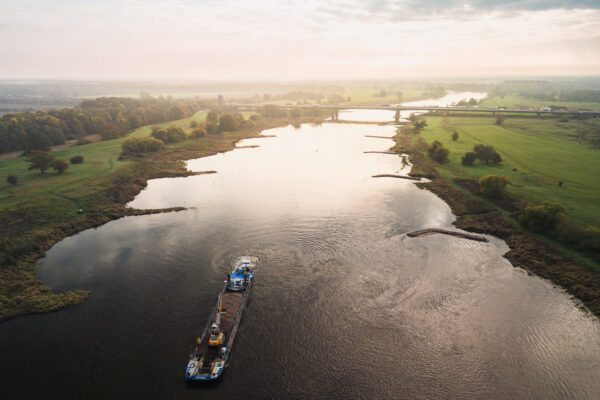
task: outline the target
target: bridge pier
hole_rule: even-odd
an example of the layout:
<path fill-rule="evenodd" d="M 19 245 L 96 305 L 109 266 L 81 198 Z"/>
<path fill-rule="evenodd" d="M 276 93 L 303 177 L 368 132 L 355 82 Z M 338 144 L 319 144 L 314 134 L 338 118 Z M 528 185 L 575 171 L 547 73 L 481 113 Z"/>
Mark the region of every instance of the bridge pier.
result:
<path fill-rule="evenodd" d="M 395 113 L 394 120 L 395 124 L 399 124 L 400 116 L 400 111 L 398 110 L 397 109 Z"/>
<path fill-rule="evenodd" d="M 332 121 L 338 121 L 339 119 L 339 114 L 338 110 L 333 110 L 332 115 Z"/>

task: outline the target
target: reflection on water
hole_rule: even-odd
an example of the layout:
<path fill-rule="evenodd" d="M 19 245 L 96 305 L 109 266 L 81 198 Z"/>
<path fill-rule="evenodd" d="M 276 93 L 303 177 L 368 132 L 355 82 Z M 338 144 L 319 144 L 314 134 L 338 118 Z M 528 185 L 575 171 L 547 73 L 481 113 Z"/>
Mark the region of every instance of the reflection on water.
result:
<path fill-rule="evenodd" d="M 416 101 L 399 103 L 403 106 L 431 106 L 446 107 L 454 105 L 462 100 L 469 100 L 472 98 L 476 100 L 481 100 L 488 96 L 486 92 L 451 92 L 441 97 Z M 343 110 L 339 112 L 338 119 L 345 121 L 376 122 L 389 122 L 394 121 L 395 111 L 379 110 L 370 110 L 352 109 L 350 110 Z M 413 111 L 403 111 L 399 114 L 402 119 L 408 118 Z M 415 111 L 414 113 L 418 114 L 421 112 Z"/>
<path fill-rule="evenodd" d="M 0 325 L 0 385 L 4 398 L 201 398 L 220 399 L 275 398 L 553 399 L 572 398 L 594 399 L 600 391 L 600 325 L 577 308 L 565 294 L 548 283 L 511 267 L 501 255 L 508 250 L 501 240 L 482 243 L 441 235 L 410 239 L 403 233 L 430 226 L 449 227 L 454 219 L 447 205 L 428 191 L 417 188 L 411 181 L 370 178 L 374 173 L 403 173 L 400 158 L 392 155 L 366 154 L 362 151 L 387 149 L 392 142 L 363 135 L 391 136 L 394 126 L 326 124 L 270 130 L 276 137 L 245 141 L 261 147 L 239 150 L 188 162 L 192 170 L 218 170 L 218 174 L 155 180 L 130 204 L 136 207 L 190 206 L 185 212 L 125 218 L 68 238 L 51 249 L 39 270 L 43 281 L 55 289 L 91 289 L 93 294 L 85 304 L 58 313 L 22 318 Z M 231 260 L 245 252 L 261 257 L 256 286 L 223 381 L 214 388 L 188 388 L 183 382 L 183 370 L 194 339 L 200 333 Z"/>

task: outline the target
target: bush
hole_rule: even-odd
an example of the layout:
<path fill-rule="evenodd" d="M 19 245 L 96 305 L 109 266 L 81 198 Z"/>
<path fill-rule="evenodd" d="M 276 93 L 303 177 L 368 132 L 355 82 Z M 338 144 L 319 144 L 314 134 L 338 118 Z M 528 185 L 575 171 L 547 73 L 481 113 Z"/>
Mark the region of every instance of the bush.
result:
<path fill-rule="evenodd" d="M 488 176 L 481 177 L 479 181 L 479 185 L 480 193 L 486 197 L 490 198 L 494 198 L 498 199 L 503 197 L 505 193 L 505 186 L 509 183 L 509 179 L 503 176 L 487 175 Z"/>
<path fill-rule="evenodd" d="M 585 229 L 585 236 L 580 240 L 579 245 L 580 249 L 596 252 L 597 255 L 600 251 L 600 228 L 592 226 L 590 226 Z"/>
<path fill-rule="evenodd" d="M 202 127 L 198 127 L 192 131 L 190 135 L 190 138 L 201 138 L 206 136 L 207 134 L 206 129 L 205 129 Z"/>
<path fill-rule="evenodd" d="M 196 121 L 191 121 L 190 124 L 190 128 L 196 128 L 198 126 L 198 122 Z"/>
<path fill-rule="evenodd" d="M 122 150 L 124 154 L 137 154 L 151 152 L 155 152 L 164 149 L 164 142 L 158 139 L 151 137 L 143 137 L 139 138 L 135 137 L 131 137 L 126 139 L 122 143 Z"/>
<path fill-rule="evenodd" d="M 70 163 L 73 164 L 80 164 L 84 162 L 84 158 L 80 155 L 76 155 L 76 156 L 70 158 Z"/>
<path fill-rule="evenodd" d="M 459 137 L 459 133 L 455 131 L 451 134 L 453 135 L 451 136 L 453 141 L 457 141 Z"/>
<path fill-rule="evenodd" d="M 158 128 L 154 128 L 151 135 L 156 139 L 160 140 L 164 143 L 177 143 L 182 141 L 186 139 L 187 137 L 184 131 L 180 128 L 179 128 L 173 126 L 166 129 Z"/>
<path fill-rule="evenodd" d="M 564 214 L 564 208 L 560 205 L 556 203 L 546 201 L 541 204 L 528 204 L 519 216 L 519 222 L 531 230 L 537 232 L 547 233 L 554 230 L 559 220 L 559 216 Z"/>
<path fill-rule="evenodd" d="M 237 131 L 240 127 L 240 120 L 235 114 L 228 113 L 221 116 L 219 123 L 219 127 L 221 132 L 228 132 Z"/>
<path fill-rule="evenodd" d="M 79 138 L 76 143 L 75 145 L 78 146 L 90 144 L 92 142 L 89 139 L 85 138 Z"/>
<path fill-rule="evenodd" d="M 467 166 L 472 166 L 474 163 L 477 157 L 475 153 L 473 152 L 468 152 L 463 156 L 461 157 L 461 161 L 462 165 Z"/>
<path fill-rule="evenodd" d="M 47 169 L 51 167 L 53 162 L 55 158 L 49 151 L 34 150 L 29 153 L 27 161 L 30 163 L 29 170 L 38 169 L 43 175 Z"/>
<path fill-rule="evenodd" d="M 418 119 L 413 122 L 413 124 L 414 130 L 418 132 L 419 131 L 423 129 L 427 124 L 426 120 L 422 119 Z"/>
<path fill-rule="evenodd" d="M 497 152 L 493 146 L 481 144 L 477 144 L 479 145 L 474 146 L 473 151 L 478 159 L 487 164 L 498 164 L 502 162 L 502 158 L 498 152 Z"/>
<path fill-rule="evenodd" d="M 7 183 L 8 183 L 13 186 L 15 186 L 18 182 L 18 176 L 13 174 L 9 175 L 6 178 Z"/>
<path fill-rule="evenodd" d="M 504 124 L 505 118 L 501 116 L 500 116 L 495 119 L 495 125 L 500 126 L 504 126 Z"/>
<path fill-rule="evenodd" d="M 52 169 L 54 169 L 57 173 L 61 174 L 65 172 L 69 167 L 69 164 L 65 161 L 61 159 L 55 158 L 57 159 L 54 159 L 51 165 Z"/>
<path fill-rule="evenodd" d="M 428 153 L 430 157 L 439 163 L 443 163 L 447 162 L 449 153 L 449 151 L 445 148 L 443 146 L 439 141 L 434 141 L 428 149 Z"/>
<path fill-rule="evenodd" d="M 260 120 L 260 116 L 258 114 L 254 114 L 249 117 L 249 119 L 252 121 L 256 121 Z"/>

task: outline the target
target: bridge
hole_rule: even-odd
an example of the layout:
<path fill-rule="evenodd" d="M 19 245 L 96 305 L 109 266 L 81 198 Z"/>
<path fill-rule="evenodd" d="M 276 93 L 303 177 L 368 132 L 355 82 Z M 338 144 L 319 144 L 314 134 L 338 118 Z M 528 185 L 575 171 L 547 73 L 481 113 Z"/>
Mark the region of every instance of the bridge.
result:
<path fill-rule="evenodd" d="M 552 109 L 546 109 L 542 110 L 536 109 L 499 108 L 487 107 L 473 107 L 455 106 L 447 107 L 431 106 L 387 105 L 363 106 L 316 105 L 288 105 L 280 106 L 276 106 L 285 109 L 321 109 L 332 113 L 332 120 L 337 121 L 339 112 L 345 110 L 383 110 L 395 112 L 394 122 L 399 122 L 401 111 L 433 112 L 447 115 L 451 113 L 491 113 L 492 115 L 503 114 L 532 115 L 540 116 L 547 115 L 553 116 L 592 117 L 600 117 L 600 111 L 582 110 Z M 229 104 L 237 109 L 255 110 L 265 105 L 245 104 Z"/>

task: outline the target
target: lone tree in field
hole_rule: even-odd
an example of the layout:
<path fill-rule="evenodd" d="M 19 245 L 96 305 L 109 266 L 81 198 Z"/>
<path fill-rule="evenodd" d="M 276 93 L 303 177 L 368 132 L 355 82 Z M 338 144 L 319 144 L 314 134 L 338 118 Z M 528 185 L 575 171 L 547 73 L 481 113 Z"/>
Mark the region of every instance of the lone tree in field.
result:
<path fill-rule="evenodd" d="M 453 141 L 457 141 L 459 137 L 459 133 L 455 131 L 451 134 L 453 135 L 451 136 Z"/>
<path fill-rule="evenodd" d="M 503 197 L 505 193 L 505 187 L 509 182 L 509 178 L 502 176 L 488 175 L 483 177 L 479 181 L 479 185 L 480 193 L 484 195 L 485 197 L 498 199 Z"/>
<path fill-rule="evenodd" d="M 8 183 L 13 186 L 15 186 L 18 182 L 18 176 L 13 174 L 9 175 L 6 178 L 7 183 Z"/>
<path fill-rule="evenodd" d="M 448 149 L 444 148 L 441 142 L 437 141 L 434 141 L 428 149 L 428 153 L 430 157 L 439 163 L 444 163 L 448 161 L 448 157 L 449 153 Z"/>
<path fill-rule="evenodd" d="M 51 165 L 52 169 L 54 169 L 57 173 L 61 174 L 65 172 L 69 167 L 69 164 L 65 161 L 61 159 L 55 158 L 57 159 L 54 159 Z"/>
<path fill-rule="evenodd" d="M 30 154 L 27 160 L 30 163 L 29 170 L 39 169 L 43 175 L 47 169 L 51 167 L 53 162 L 55 158 L 51 153 L 46 151 L 34 150 Z"/>
<path fill-rule="evenodd" d="M 493 146 L 481 144 L 477 144 L 479 145 L 474 146 L 473 151 L 478 159 L 483 162 L 487 164 L 494 164 L 492 165 L 498 164 L 502 162 L 502 158 L 498 152 L 497 152 Z"/>
<path fill-rule="evenodd" d="M 473 152 L 468 152 L 463 156 L 461 158 L 462 165 L 467 166 L 472 166 L 477 158 L 476 154 Z"/>
<path fill-rule="evenodd" d="M 556 226 L 561 214 L 564 214 L 564 208 L 559 204 L 550 201 L 546 201 L 541 204 L 528 204 L 524 210 L 520 214 L 518 218 L 520 223 L 535 232 L 547 232 L 553 230 Z"/>
<path fill-rule="evenodd" d="M 73 164 L 80 164 L 84 162 L 84 160 L 83 156 L 79 155 L 77 155 L 70 158 L 70 163 Z"/>

